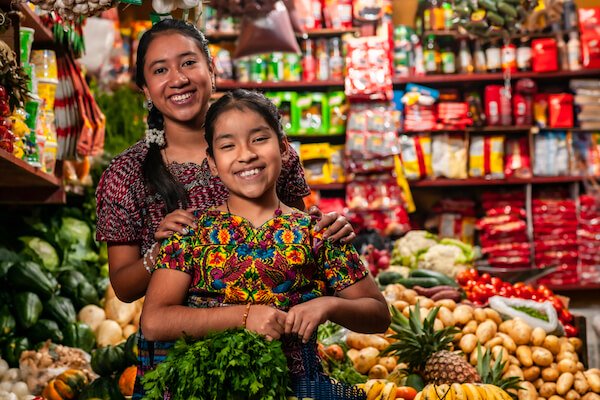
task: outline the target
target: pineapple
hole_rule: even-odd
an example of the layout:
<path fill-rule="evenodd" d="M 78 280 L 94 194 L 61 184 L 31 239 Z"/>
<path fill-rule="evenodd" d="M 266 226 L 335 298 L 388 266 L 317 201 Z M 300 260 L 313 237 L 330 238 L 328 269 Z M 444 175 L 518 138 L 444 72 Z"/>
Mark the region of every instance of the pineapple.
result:
<path fill-rule="evenodd" d="M 440 330 L 434 330 L 434 322 L 440 307 L 435 307 L 421 323 L 419 302 L 410 312 L 407 320 L 395 307 L 391 307 L 392 317 L 391 328 L 395 333 L 389 337 L 396 340 L 381 353 L 398 356 L 400 361 L 408 365 L 408 373 L 416 373 L 422 376 L 426 383 L 443 384 L 480 382 L 481 378 L 475 369 L 462 357 L 450 351 L 454 335 L 460 331 L 454 327 L 446 327 Z"/>
<path fill-rule="evenodd" d="M 501 352 L 493 364 L 493 366 L 491 360 L 492 358 L 491 351 L 486 348 L 484 353 L 478 343 L 477 352 L 477 369 L 483 384 L 492 384 L 508 392 L 512 397 L 516 398 L 516 391 L 524 388 L 519 385 L 523 380 L 516 376 L 503 378 L 503 372 L 506 362 L 502 361 L 502 354 Z"/>

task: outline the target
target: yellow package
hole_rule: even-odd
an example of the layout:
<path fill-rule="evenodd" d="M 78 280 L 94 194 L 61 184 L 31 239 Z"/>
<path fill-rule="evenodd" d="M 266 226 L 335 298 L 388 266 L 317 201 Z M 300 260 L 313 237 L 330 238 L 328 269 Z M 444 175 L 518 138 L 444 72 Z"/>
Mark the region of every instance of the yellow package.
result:
<path fill-rule="evenodd" d="M 330 156 L 331 158 L 331 146 L 327 143 L 318 143 L 314 144 L 302 144 L 300 147 L 300 156 L 303 164 L 306 180 L 309 185 L 314 184 L 327 184 L 332 182 Z"/>
<path fill-rule="evenodd" d="M 504 136 L 472 136 L 469 151 L 469 176 L 474 177 L 483 177 L 491 179 L 500 179 L 504 178 Z"/>
<path fill-rule="evenodd" d="M 412 180 L 424 179 L 433 175 L 431 160 L 431 137 L 425 134 L 423 135 L 402 135 L 400 139 L 400 146 L 402 162 L 404 173 L 407 179 Z"/>

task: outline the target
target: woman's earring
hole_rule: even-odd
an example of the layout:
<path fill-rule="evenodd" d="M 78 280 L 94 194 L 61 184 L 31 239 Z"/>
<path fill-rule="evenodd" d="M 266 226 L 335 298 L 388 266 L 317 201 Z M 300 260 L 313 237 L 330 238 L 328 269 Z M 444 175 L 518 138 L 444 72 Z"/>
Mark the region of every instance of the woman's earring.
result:
<path fill-rule="evenodd" d="M 148 111 L 152 110 L 153 106 L 153 103 L 151 99 L 147 99 L 145 104 L 146 108 Z"/>
<path fill-rule="evenodd" d="M 156 144 L 161 148 L 165 146 L 165 137 L 164 130 L 147 128 L 145 132 L 145 141 L 148 145 L 152 144 Z"/>

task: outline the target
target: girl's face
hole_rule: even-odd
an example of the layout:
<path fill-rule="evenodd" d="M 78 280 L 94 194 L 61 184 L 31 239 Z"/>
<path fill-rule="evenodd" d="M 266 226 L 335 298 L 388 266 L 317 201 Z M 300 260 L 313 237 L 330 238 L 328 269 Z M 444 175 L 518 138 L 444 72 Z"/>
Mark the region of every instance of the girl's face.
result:
<path fill-rule="evenodd" d="M 213 157 L 208 157 L 212 173 L 219 176 L 221 180 L 230 191 L 230 195 L 250 199 L 257 199 L 274 189 L 281 171 L 282 155 L 286 148 L 285 140 L 280 141 L 276 133 L 259 113 L 245 108 L 241 110 L 234 108 L 223 113 L 216 119 L 213 140 Z"/>
<path fill-rule="evenodd" d="M 146 85 L 143 89 L 147 98 L 151 99 L 157 109 L 162 112 L 166 122 L 173 121 L 184 124 L 189 123 L 202 122 L 207 109 L 212 90 L 214 79 L 212 68 L 208 63 L 206 57 L 195 41 L 191 38 L 176 32 L 167 32 L 156 36 L 150 44 L 145 57 L 144 74 Z"/>

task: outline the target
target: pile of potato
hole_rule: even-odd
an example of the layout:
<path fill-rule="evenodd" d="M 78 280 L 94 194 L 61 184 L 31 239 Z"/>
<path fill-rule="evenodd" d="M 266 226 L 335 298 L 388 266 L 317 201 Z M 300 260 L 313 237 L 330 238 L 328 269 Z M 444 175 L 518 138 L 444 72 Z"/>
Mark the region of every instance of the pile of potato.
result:
<path fill-rule="evenodd" d="M 583 345 L 579 338 L 558 337 L 554 335 L 549 335 L 541 328 L 533 329 L 521 319 L 503 320 L 497 312 L 490 308 L 479 308 L 449 300 L 434 301 L 400 285 L 388 285 L 383 294 L 389 302 L 407 317 L 418 301 L 422 320 L 436 306 L 440 307 L 434 326 L 438 329 L 448 326 L 455 326 L 462 330 L 455 336 L 455 350 L 462 350 L 471 364 L 477 365 L 477 343 L 490 349 L 495 358 L 500 357 L 507 362 L 505 366 L 505 376 L 518 376 L 526 381 L 521 385 L 526 389 L 518 391 L 519 400 L 556 400 L 560 399 L 575 400 L 579 399 L 592 400 L 600 400 L 600 369 L 585 369 L 577 354 Z M 385 373 L 382 367 L 389 373 L 397 369 L 402 360 L 389 361 L 390 357 L 379 358 L 375 351 L 385 348 L 386 339 L 376 335 L 363 335 L 358 337 L 349 335 L 347 343 L 352 349 L 348 354 L 359 372 L 368 374 L 371 378 L 385 378 Z"/>

